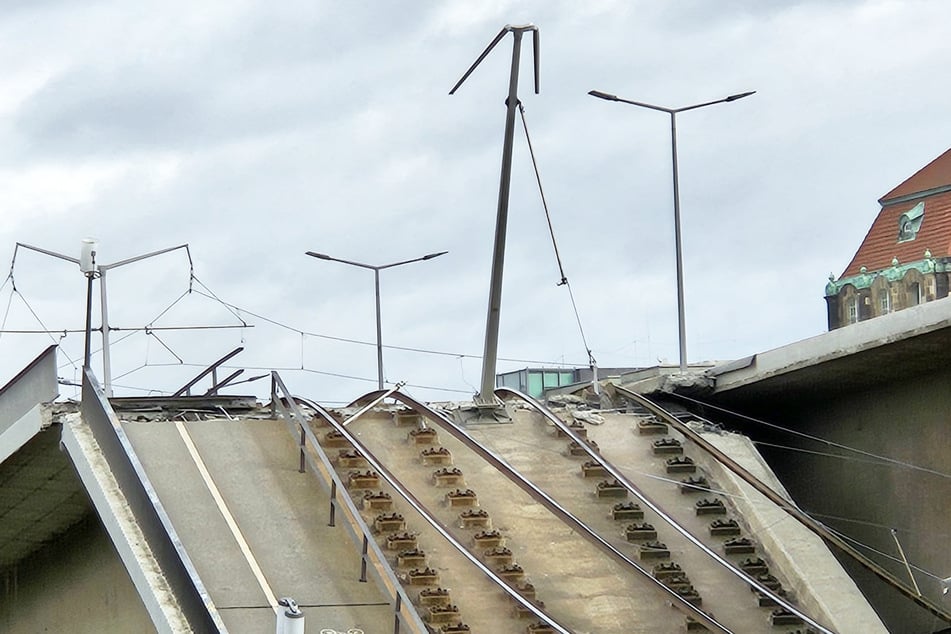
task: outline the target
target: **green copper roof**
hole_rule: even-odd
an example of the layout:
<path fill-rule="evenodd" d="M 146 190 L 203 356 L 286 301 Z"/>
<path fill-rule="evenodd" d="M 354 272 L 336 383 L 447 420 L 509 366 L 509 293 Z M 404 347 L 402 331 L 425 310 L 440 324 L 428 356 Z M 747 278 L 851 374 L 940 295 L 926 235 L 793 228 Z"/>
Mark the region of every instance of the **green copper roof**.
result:
<path fill-rule="evenodd" d="M 907 263 L 900 263 L 897 258 L 893 258 L 891 267 L 876 271 L 868 272 L 865 267 L 860 268 L 860 274 L 841 278 L 836 280 L 834 274 L 830 274 L 825 290 L 826 297 L 835 296 L 845 285 L 851 285 L 860 290 L 869 288 L 878 277 L 883 276 L 889 283 L 903 278 L 909 270 L 917 270 L 923 274 L 935 272 L 946 272 L 951 271 L 951 258 L 933 258 L 929 250 L 925 250 L 924 259 Z"/>

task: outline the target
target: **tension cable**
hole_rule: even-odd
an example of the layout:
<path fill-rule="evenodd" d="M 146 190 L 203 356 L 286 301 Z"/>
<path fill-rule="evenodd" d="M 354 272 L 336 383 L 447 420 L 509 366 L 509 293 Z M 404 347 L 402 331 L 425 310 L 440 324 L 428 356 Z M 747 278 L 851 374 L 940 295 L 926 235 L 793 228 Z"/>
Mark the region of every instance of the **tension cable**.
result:
<path fill-rule="evenodd" d="M 584 347 L 587 353 L 590 367 L 594 369 L 597 364 L 592 352 L 587 342 L 577 305 L 569 282 L 565 274 L 554 232 L 549 210 L 544 192 L 536 159 L 526 122 L 524 105 L 519 101 L 518 107 L 540 195 L 560 275 L 560 280 L 556 286 L 563 286 L 567 288 Z"/>

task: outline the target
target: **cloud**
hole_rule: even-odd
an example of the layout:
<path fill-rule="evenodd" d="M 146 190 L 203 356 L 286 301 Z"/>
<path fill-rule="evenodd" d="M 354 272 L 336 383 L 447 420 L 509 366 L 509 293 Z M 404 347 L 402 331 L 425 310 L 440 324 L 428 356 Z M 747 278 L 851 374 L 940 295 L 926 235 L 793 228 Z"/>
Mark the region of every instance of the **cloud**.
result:
<path fill-rule="evenodd" d="M 737 357 L 823 331 L 826 274 L 843 268 L 876 214 L 878 197 L 945 149 L 951 130 L 944 114 L 951 94 L 937 78 L 951 60 L 942 31 L 950 9 L 934 2 L 730 3 L 527 2 L 386 4 L 289 2 L 126 3 L 107 1 L 20 6 L 0 16 L 0 234 L 11 254 L 16 240 L 71 254 L 83 235 L 98 236 L 107 262 L 188 242 L 197 278 L 222 299 L 287 326 L 249 317 L 250 329 L 158 334 L 186 362 L 179 365 L 155 336 L 140 332 L 115 345 L 114 366 L 132 388 L 176 389 L 207 363 L 244 342 L 246 349 L 235 363 L 286 368 L 296 392 L 340 402 L 375 386 L 373 276 L 305 256 L 307 249 L 377 264 L 448 249 L 441 259 L 383 272 L 384 342 L 457 356 L 386 349 L 387 377 L 459 392 L 421 391 L 422 396 L 464 395 L 479 378 L 482 351 L 511 43 L 506 38 L 452 98 L 447 91 L 505 23 L 535 22 L 541 29 L 541 95 L 531 92 L 530 46 L 524 45 L 521 94 L 561 256 L 592 348 L 605 366 L 677 359 L 669 119 L 665 114 L 592 99 L 591 88 L 674 107 L 757 89 L 749 99 L 683 113 L 677 120 L 687 299 L 688 352 L 691 359 Z M 585 361 L 576 321 L 560 277 L 521 127 L 516 130 L 500 346 L 500 370 L 524 367 L 526 360 Z M 109 279 L 111 323 L 139 328 L 177 300 L 164 319 L 223 324 L 230 314 L 214 300 L 188 291 L 188 259 L 171 255 L 131 265 Z M 39 255 L 17 256 L 17 288 L 49 327 L 72 328 L 83 324 L 84 279 L 71 266 Z M 57 335 L 0 336 L 5 371 L 10 377 Z M 6 326 L 40 327 L 8 283 L 0 292 L 0 307 L 12 302 Z M 82 338 L 69 333 L 62 349 L 75 360 Z M 306 333 L 361 340 L 355 345 Z"/>

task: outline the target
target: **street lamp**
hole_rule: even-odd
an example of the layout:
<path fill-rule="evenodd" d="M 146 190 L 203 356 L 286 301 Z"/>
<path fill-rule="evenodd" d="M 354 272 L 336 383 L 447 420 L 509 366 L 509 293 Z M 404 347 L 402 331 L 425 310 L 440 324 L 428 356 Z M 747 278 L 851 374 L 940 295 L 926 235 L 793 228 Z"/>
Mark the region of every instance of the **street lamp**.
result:
<path fill-rule="evenodd" d="M 375 284 L 376 318 L 377 350 L 378 374 L 378 386 L 381 391 L 384 387 L 382 347 L 380 289 L 379 272 L 382 270 L 420 261 L 429 260 L 443 255 L 449 252 L 447 251 L 432 253 L 412 259 L 381 265 L 373 265 L 337 258 L 326 254 L 309 251 L 305 254 L 319 259 L 338 262 L 374 271 Z"/>
<path fill-rule="evenodd" d="M 624 103 L 649 109 L 669 113 L 671 122 L 671 148 L 673 176 L 674 218 L 678 309 L 680 372 L 686 372 L 686 338 L 684 296 L 683 266 L 681 232 L 679 186 L 676 132 L 676 114 L 682 112 L 722 103 L 732 102 L 752 95 L 757 91 L 750 91 L 731 95 L 717 100 L 676 108 L 670 108 L 621 98 L 615 95 L 591 89 L 588 94 L 601 99 Z"/>

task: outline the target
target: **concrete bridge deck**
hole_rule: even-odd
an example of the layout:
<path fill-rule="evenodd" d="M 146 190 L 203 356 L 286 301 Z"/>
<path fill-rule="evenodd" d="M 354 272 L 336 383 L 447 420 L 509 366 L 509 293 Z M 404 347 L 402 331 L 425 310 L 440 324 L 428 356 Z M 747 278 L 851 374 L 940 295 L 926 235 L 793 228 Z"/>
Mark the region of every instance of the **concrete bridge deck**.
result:
<path fill-rule="evenodd" d="M 302 607 L 309 629 L 347 631 L 354 628 L 369 632 L 384 632 L 392 629 L 392 609 L 373 583 L 360 583 L 360 554 L 342 529 L 327 526 L 328 497 L 312 475 L 297 472 L 297 448 L 284 422 L 268 420 L 215 420 L 196 422 L 123 422 L 123 426 L 227 628 L 232 634 L 274 631 L 275 613 L 270 602 L 272 597 L 292 596 Z M 237 531 L 233 531 L 225 517 L 232 515 Z"/>

